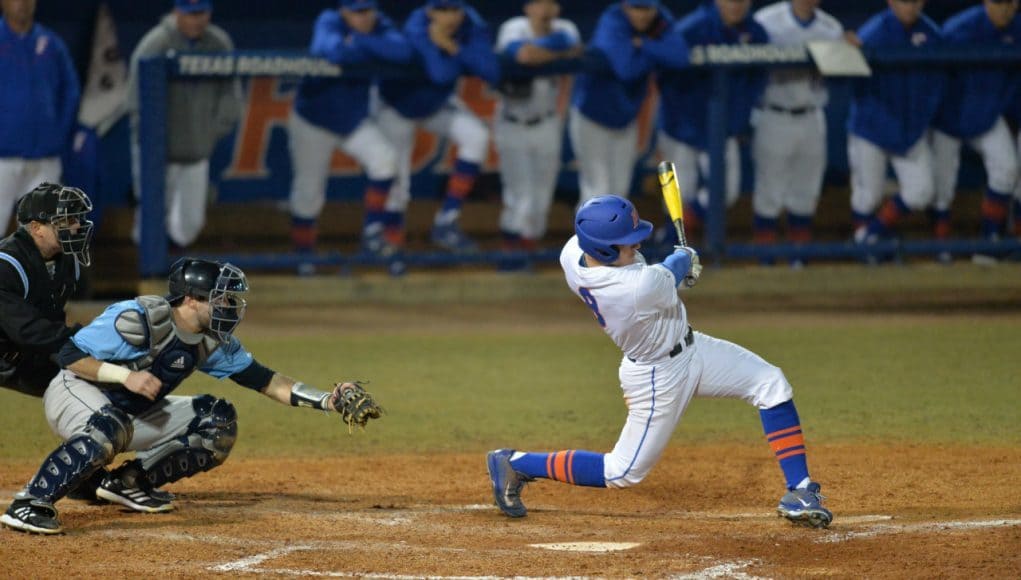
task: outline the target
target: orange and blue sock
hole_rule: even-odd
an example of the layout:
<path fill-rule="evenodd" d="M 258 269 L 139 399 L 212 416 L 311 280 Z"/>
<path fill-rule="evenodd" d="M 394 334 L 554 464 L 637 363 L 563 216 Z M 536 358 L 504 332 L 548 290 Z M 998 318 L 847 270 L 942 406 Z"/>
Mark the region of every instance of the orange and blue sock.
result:
<path fill-rule="evenodd" d="M 575 485 L 594 487 L 605 487 L 604 468 L 604 454 L 578 450 L 566 450 L 550 453 L 528 453 L 516 452 L 510 460 L 511 466 L 518 472 L 533 478 L 540 478 L 551 479 Z"/>
<path fill-rule="evenodd" d="M 981 232 L 984 237 L 992 237 L 1000 234 L 1007 219 L 1010 200 L 1010 194 L 1001 193 L 989 188 L 987 188 L 981 207 Z"/>
<path fill-rule="evenodd" d="M 314 252 L 318 235 L 317 218 L 301 218 L 296 216 L 292 216 L 292 221 L 291 234 L 292 244 L 295 250 L 302 253 L 309 253 Z"/>
<path fill-rule="evenodd" d="M 793 399 L 769 409 L 760 410 L 760 416 L 767 439 L 777 459 L 784 474 L 788 489 L 794 489 L 809 480 L 809 476 L 804 438 L 801 428 L 798 414 Z"/>
<path fill-rule="evenodd" d="M 367 185 L 364 196 L 365 215 L 364 220 L 364 227 L 367 228 L 375 224 L 382 224 L 385 220 L 385 207 L 393 180 L 389 179 L 387 180 L 370 180 Z"/>
<path fill-rule="evenodd" d="M 459 213 L 467 196 L 471 193 L 480 171 L 480 164 L 457 159 L 454 169 L 448 181 L 446 194 L 439 214 L 452 215 Z"/>

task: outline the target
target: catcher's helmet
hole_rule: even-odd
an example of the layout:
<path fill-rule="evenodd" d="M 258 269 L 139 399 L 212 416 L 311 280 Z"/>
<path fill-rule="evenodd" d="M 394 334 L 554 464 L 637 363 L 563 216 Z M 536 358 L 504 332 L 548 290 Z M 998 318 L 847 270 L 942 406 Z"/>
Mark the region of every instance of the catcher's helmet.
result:
<path fill-rule="evenodd" d="M 55 228 L 62 252 L 73 256 L 77 262 L 83 266 L 89 266 L 91 262 L 89 247 L 94 223 L 86 218 L 93 207 L 90 199 L 81 189 L 50 183 L 43 183 L 19 199 L 16 213 L 19 224 L 27 224 L 33 221 L 49 224 Z"/>
<path fill-rule="evenodd" d="M 186 296 L 210 302 L 211 308 L 211 324 L 208 330 L 212 336 L 221 342 L 228 342 L 233 332 L 243 319 L 246 308 L 246 302 L 242 296 L 249 289 L 245 275 L 240 269 L 228 263 L 222 264 L 209 260 L 190 258 L 180 258 L 172 267 L 168 280 L 168 291 L 167 300 L 174 305 Z"/>
<path fill-rule="evenodd" d="M 636 244 L 648 238 L 653 229 L 652 223 L 640 219 L 634 205 L 628 200 L 619 196 L 611 195 L 590 199 L 578 211 L 575 217 L 575 230 L 580 246 L 585 253 L 605 264 L 610 264 L 617 260 L 620 252 L 618 246 Z"/>

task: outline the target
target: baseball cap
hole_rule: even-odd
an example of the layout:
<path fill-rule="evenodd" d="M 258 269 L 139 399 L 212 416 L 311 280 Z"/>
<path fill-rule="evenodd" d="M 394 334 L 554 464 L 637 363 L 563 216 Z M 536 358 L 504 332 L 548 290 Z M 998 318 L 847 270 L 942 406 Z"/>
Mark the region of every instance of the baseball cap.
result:
<path fill-rule="evenodd" d="M 466 6 L 463 0 L 427 0 L 427 6 L 431 8 L 447 8 L 462 9 Z"/>
<path fill-rule="evenodd" d="M 377 4 L 376 0 L 340 0 L 340 7 L 354 11 L 358 11 L 377 8 Z"/>
<path fill-rule="evenodd" d="M 626 4 L 637 7 L 659 7 L 661 1 L 657 0 L 623 0 Z"/>
<path fill-rule="evenodd" d="M 212 0 L 175 0 L 175 8 L 181 12 L 190 13 L 207 12 L 212 10 Z"/>

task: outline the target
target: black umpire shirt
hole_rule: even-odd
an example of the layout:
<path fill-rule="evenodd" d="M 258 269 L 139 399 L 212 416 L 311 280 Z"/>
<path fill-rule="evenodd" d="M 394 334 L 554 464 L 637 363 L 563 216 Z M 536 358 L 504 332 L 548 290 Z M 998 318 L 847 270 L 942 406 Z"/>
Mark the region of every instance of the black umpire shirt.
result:
<path fill-rule="evenodd" d="M 58 254 L 48 265 L 28 231 L 20 227 L 14 234 L 0 241 L 0 385 L 34 396 L 42 396 L 49 382 L 60 370 L 52 358 L 76 330 L 66 326 L 65 305 L 76 290 L 80 274 L 79 266 L 72 255 Z"/>

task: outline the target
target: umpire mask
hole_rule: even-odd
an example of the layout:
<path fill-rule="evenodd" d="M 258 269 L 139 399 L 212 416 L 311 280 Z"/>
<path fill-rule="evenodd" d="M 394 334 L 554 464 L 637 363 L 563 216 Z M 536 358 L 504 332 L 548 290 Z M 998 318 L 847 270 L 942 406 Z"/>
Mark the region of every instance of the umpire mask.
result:
<path fill-rule="evenodd" d="M 49 183 L 43 183 L 21 198 L 17 207 L 18 223 L 25 224 L 36 221 L 50 224 L 55 229 L 62 253 L 72 255 L 81 266 L 91 265 L 90 246 L 93 224 L 87 217 L 93 208 L 91 200 L 81 189 Z"/>

